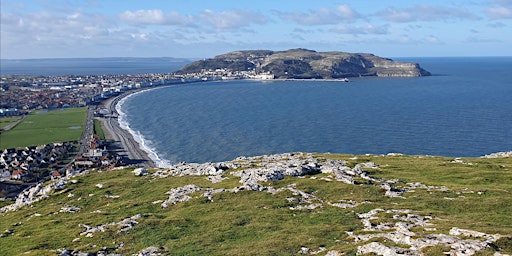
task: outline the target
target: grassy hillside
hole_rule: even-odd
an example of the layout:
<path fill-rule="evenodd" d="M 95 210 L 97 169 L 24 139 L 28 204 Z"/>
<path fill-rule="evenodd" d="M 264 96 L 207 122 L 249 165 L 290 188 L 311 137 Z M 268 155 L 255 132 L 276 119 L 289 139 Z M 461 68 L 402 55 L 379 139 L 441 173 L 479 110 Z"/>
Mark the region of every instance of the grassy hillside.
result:
<path fill-rule="evenodd" d="M 291 255 L 316 253 L 323 255 L 335 253 L 353 255 L 370 243 L 412 251 L 414 246 L 394 240 L 393 235 L 410 233 L 410 239 L 417 240 L 443 234 L 459 240 L 485 241 L 486 237 L 471 237 L 466 233 L 451 233 L 458 231 L 453 227 L 489 234 L 502 234 L 477 255 L 493 255 L 495 251 L 512 254 L 512 240 L 508 237 L 512 232 L 512 158 L 488 159 L 479 158 L 457 159 L 440 157 L 394 156 L 310 155 L 297 154 L 280 156 L 271 160 L 259 158 L 241 159 L 228 163 L 230 168 L 217 164 L 217 174 L 205 175 L 186 175 L 182 172 L 160 169 L 149 170 L 149 175 L 135 176 L 130 168 L 105 171 L 91 170 L 86 174 L 68 179 L 65 186 L 39 202 L 0 215 L 0 230 L 5 231 L 0 237 L 1 255 L 55 255 L 57 249 L 64 248 L 70 251 L 95 253 L 100 252 L 130 255 L 146 250 L 169 255 Z M 333 158 L 349 170 L 364 170 L 367 175 L 354 176 L 354 185 L 336 180 L 337 176 L 322 169 L 297 176 L 285 176 L 281 180 L 258 181 L 260 192 L 241 187 L 241 176 L 265 162 L 285 162 L 285 166 L 293 166 L 286 161 L 297 156 L 308 167 L 313 160 L 325 167 Z M 417 249 L 427 255 L 437 255 L 450 251 L 450 245 L 440 244 Z M 400 197 L 388 197 L 382 184 L 390 184 Z M 214 171 L 210 167 L 191 165 L 192 170 Z M 425 226 L 415 225 L 411 218 L 418 218 L 429 224 Z M 407 232 L 400 233 L 399 223 L 407 223 Z M 172 195 L 177 195 L 177 200 L 164 207 Z M 378 231 L 377 227 L 390 227 Z M 369 235 L 377 235 L 371 238 L 364 238 Z M 375 164 L 358 165 L 370 162 Z"/>
<path fill-rule="evenodd" d="M 37 111 L 30 114 L 13 129 L 5 132 L 0 135 L 0 149 L 13 148 L 17 148 L 29 146 L 40 145 L 56 142 L 74 141 L 80 139 L 85 121 L 87 108 L 76 108 L 62 109 L 50 111 Z"/>

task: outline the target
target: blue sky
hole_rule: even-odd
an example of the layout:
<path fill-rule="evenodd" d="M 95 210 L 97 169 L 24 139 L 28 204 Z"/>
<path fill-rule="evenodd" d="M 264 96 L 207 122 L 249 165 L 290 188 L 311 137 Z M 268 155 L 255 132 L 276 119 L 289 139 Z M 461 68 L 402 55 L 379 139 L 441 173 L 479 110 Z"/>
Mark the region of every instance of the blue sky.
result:
<path fill-rule="evenodd" d="M 302 0 L 278 1 L 273 0 L 245 1 L 167 0 L 163 1 L 115 0 L 77 0 L 73 1 L 47 0 L 1 0 L 0 58 L 8 59 L 89 57 L 164 57 L 199 58 L 212 57 L 229 51 L 255 49 L 283 50 L 300 47 L 320 51 L 366 52 L 386 57 L 458 56 L 512 56 L 512 0 L 429 0 L 385 1 L 381 0 L 353 1 Z"/>

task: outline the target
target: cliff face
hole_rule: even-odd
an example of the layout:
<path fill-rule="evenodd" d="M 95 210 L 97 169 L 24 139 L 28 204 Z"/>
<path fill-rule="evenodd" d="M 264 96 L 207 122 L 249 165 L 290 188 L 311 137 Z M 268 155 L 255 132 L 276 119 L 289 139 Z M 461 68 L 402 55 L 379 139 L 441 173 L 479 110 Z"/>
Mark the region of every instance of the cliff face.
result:
<path fill-rule="evenodd" d="M 224 69 L 232 71 L 243 71 L 254 70 L 257 72 L 270 72 L 277 78 L 283 79 L 290 78 L 300 78 L 304 79 L 315 78 L 322 79 L 368 76 L 389 77 L 410 77 L 427 76 L 431 74 L 420 67 L 417 63 L 403 62 L 397 62 L 370 54 L 360 53 L 330 52 L 320 52 L 304 49 L 293 49 L 286 51 L 274 51 L 266 50 L 244 51 L 237 51 L 219 55 L 213 58 L 197 61 L 189 64 L 182 68 L 178 73 L 198 73 L 204 70 L 209 70 Z"/>

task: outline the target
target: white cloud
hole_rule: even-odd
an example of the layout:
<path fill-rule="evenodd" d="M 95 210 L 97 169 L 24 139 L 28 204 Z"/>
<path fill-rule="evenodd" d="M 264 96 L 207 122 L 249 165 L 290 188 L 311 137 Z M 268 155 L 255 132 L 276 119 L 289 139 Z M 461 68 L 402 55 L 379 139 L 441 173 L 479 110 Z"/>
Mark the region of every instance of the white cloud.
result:
<path fill-rule="evenodd" d="M 155 9 L 151 10 L 138 10 L 133 12 L 131 11 L 126 11 L 118 16 L 123 21 L 127 23 L 134 24 L 163 24 L 166 22 L 165 19 L 164 14 L 161 10 Z"/>
<path fill-rule="evenodd" d="M 487 16 L 491 19 L 512 19 L 512 9 L 511 7 L 503 6 L 494 6 L 496 7 L 491 7 L 486 10 L 486 12 Z"/>
<path fill-rule="evenodd" d="M 343 22 L 353 22 L 360 18 L 360 15 L 349 6 L 344 4 L 338 6 L 334 9 L 326 8 L 321 8 L 307 12 L 284 12 L 276 11 L 275 14 L 282 19 L 288 21 L 296 23 L 302 25 L 310 26 L 323 25 L 328 25 L 339 24 Z"/>
<path fill-rule="evenodd" d="M 349 6 L 345 4 L 341 4 L 336 8 L 339 15 L 339 16 L 343 18 L 343 20 L 355 20 L 361 17 L 360 16 L 357 12 L 356 12 Z"/>
<path fill-rule="evenodd" d="M 197 15 L 197 19 L 201 24 L 206 26 L 211 27 L 217 30 L 231 30 L 242 29 L 250 26 L 254 24 L 263 24 L 267 22 L 266 18 L 262 15 L 250 10 L 235 10 L 231 11 L 217 12 L 210 10 L 206 9 Z"/>
<path fill-rule="evenodd" d="M 179 25 L 192 26 L 192 22 L 193 18 L 190 16 L 186 16 L 182 15 L 177 12 L 173 12 L 165 13 L 159 9 L 154 9 L 150 10 L 146 10 L 126 11 L 118 15 L 119 20 L 128 24 L 133 25 Z"/>
<path fill-rule="evenodd" d="M 399 9 L 399 8 L 390 7 L 375 14 L 386 20 L 396 22 L 406 22 L 427 21 L 460 20 L 468 20 L 479 19 L 476 15 L 465 9 L 455 8 L 440 6 L 435 6 L 423 4 L 412 7 Z"/>
<path fill-rule="evenodd" d="M 207 32 L 208 29 L 213 29 L 216 31 L 209 31 L 212 33 L 218 32 L 220 30 L 227 30 L 232 31 L 241 29 L 242 30 L 254 24 L 263 24 L 267 22 L 266 18 L 262 15 L 250 10 L 237 10 L 217 12 L 207 9 L 194 15 L 183 15 L 177 12 L 173 12 L 165 13 L 161 10 L 157 9 L 151 10 L 126 11 L 118 15 L 118 17 L 121 21 L 131 25 L 174 25 L 182 29 L 193 28 L 202 33 Z"/>

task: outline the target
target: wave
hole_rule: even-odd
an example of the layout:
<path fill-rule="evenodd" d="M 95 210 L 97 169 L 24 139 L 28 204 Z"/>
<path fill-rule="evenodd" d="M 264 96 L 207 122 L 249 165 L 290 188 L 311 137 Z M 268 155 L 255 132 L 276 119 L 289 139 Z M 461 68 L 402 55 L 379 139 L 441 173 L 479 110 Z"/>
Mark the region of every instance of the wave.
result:
<path fill-rule="evenodd" d="M 153 143 L 149 140 L 144 137 L 138 130 L 133 130 L 130 126 L 127 118 L 127 114 L 123 110 L 123 106 L 127 99 L 136 95 L 148 91 L 144 90 L 129 95 L 123 98 L 116 104 L 115 108 L 118 113 L 118 122 L 121 128 L 129 132 L 134 139 L 138 144 L 141 149 L 146 152 L 149 158 L 154 162 L 157 167 L 162 168 L 167 168 L 171 166 L 172 162 L 159 156 L 157 151 L 152 145 Z"/>

